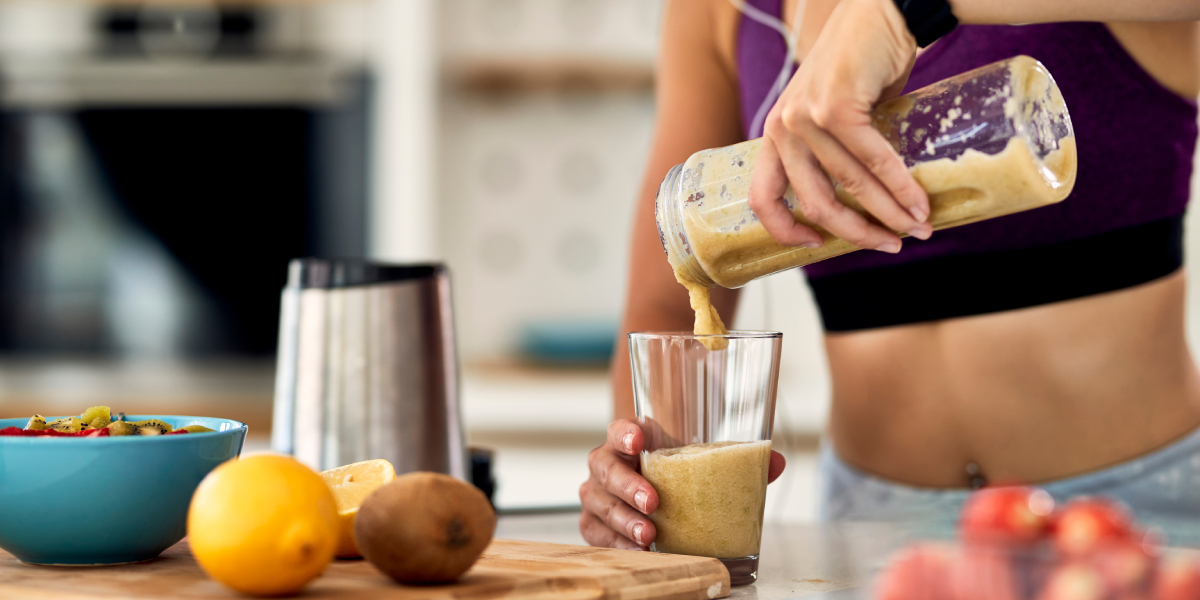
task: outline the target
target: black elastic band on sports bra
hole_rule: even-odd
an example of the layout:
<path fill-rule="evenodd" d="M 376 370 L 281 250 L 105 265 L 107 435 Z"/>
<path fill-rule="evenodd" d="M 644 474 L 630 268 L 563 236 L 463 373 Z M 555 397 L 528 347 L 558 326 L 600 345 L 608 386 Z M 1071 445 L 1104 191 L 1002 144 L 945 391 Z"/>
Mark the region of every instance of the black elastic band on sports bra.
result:
<path fill-rule="evenodd" d="M 869 329 L 1005 311 L 1062 301 L 1136 286 L 1171 274 L 1183 265 L 1183 224 L 1181 216 L 1049 246 L 1011 251 L 942 257 L 893 267 L 878 268 L 817 278 L 807 281 L 818 304 L 826 332 L 841 332 Z"/>

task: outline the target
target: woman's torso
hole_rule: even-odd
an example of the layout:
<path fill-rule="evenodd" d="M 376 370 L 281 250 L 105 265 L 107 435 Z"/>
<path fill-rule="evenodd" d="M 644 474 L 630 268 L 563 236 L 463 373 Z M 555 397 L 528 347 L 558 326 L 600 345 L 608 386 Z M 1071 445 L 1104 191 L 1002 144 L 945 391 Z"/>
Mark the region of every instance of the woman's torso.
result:
<path fill-rule="evenodd" d="M 869 472 L 911 484 L 950 487 L 967 484 L 966 464 L 976 462 L 989 480 L 1040 481 L 1090 470 L 1150 451 L 1186 433 L 1200 423 L 1200 383 L 1184 338 L 1182 273 L 1116 291 L 1003 312 L 826 335 L 826 345 L 835 392 L 829 428 L 836 450 L 847 462 Z M 1177 25 L 1109 25 L 1109 29 L 1127 52 L 1120 55 L 1153 85 L 1152 76 L 1178 93 L 1194 97 L 1198 83 L 1195 27 Z M 809 0 L 800 42 L 802 55 L 836 0 Z M 1152 207 L 1143 222 L 1181 213 L 1177 195 L 1128 199 Z M 1054 228 L 1036 216 L 1027 226 L 1053 241 Z M 964 236 L 965 229 L 935 233 L 934 240 Z M 934 46 L 923 62 L 936 65 L 936 53 L 956 50 Z M 1167 166 L 1163 175 L 1175 185 L 1178 166 Z M 1096 233 L 1074 222 L 1081 237 Z M 794 2 L 785 2 L 784 15 L 790 16 Z M 877 258 L 858 252 L 868 264 Z M 730 31 L 728 23 L 717 23 L 722 32 Z M 1082 146 L 1088 136 L 1077 131 Z M 1081 159 L 1080 181 L 1086 176 Z M 922 75 L 919 62 L 914 80 Z"/>

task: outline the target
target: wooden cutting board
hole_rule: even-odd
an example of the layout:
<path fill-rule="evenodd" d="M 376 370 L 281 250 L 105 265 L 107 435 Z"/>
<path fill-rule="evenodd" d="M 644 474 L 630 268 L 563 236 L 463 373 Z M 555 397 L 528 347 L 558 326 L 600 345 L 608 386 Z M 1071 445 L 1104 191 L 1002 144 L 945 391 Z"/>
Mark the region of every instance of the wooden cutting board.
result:
<path fill-rule="evenodd" d="M 304 590 L 303 597 L 414 600 L 443 600 L 467 598 L 474 600 L 506 599 L 569 600 L 600 599 L 640 600 L 644 599 L 701 600 L 726 597 L 730 590 L 729 574 L 717 559 L 522 541 L 494 540 L 475 566 L 457 582 L 449 585 L 412 587 L 396 584 L 364 560 L 337 560 Z M 208 578 L 197 565 L 185 540 L 165 551 L 159 558 L 144 563 L 107 567 L 47 567 L 22 564 L 10 554 L 0 550 L 0 599 L 45 600 L 89 600 L 118 598 L 209 599 L 246 598 Z"/>

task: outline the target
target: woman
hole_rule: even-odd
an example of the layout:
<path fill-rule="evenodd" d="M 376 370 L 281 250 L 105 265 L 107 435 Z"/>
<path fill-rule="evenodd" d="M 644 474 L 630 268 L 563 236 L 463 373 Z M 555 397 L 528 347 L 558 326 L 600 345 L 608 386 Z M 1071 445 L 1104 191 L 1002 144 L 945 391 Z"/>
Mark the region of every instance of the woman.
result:
<path fill-rule="evenodd" d="M 834 387 L 827 446 L 821 457 L 823 519 L 895 520 L 953 516 L 972 484 L 1019 481 L 1041 484 L 1057 497 L 1099 492 L 1126 500 L 1145 518 L 1180 516 L 1200 506 L 1200 379 L 1185 340 L 1181 226 L 1196 137 L 1196 96 L 1200 89 L 1200 36 L 1190 19 L 1200 19 L 1200 2 L 1092 0 L 950 0 L 960 26 L 921 54 L 894 0 L 807 0 L 798 36 L 799 67 L 765 120 L 763 148 L 749 202 L 770 233 L 784 245 L 820 244 L 815 232 L 797 223 L 778 200 L 790 181 L 808 219 L 868 250 L 814 264 L 806 270 L 826 327 L 825 343 Z M 868 111 L 877 101 L 1018 53 L 1043 60 L 1058 81 L 1072 113 L 1079 150 L 1078 182 L 1071 197 L 1056 206 L 930 234 L 928 199 L 868 120 Z M 634 228 L 632 265 L 623 331 L 691 329 L 687 295 L 673 279 L 655 232 L 652 200 L 665 171 L 700 149 L 729 145 L 757 135 L 752 122 L 785 56 L 780 35 L 742 16 L 727 0 L 691 0 L 667 3 L 657 94 L 661 110 Z M 581 487 L 581 533 L 590 544 L 637 549 L 653 542 L 656 493 L 636 471 L 643 438 L 633 418 L 627 349 L 622 342 L 613 360 L 614 411 L 607 442 L 588 457 L 592 477 Z M 822 168 L 854 194 L 883 226 L 875 225 L 835 203 Z M 757 0 L 749 3 L 790 23 L 796 18 L 797 1 Z M 737 290 L 714 289 L 713 300 L 726 320 L 735 312 Z M 771 479 L 783 470 L 782 456 L 771 462 Z M 1038 23 L 1014 28 L 982 26 L 1008 23 Z"/>

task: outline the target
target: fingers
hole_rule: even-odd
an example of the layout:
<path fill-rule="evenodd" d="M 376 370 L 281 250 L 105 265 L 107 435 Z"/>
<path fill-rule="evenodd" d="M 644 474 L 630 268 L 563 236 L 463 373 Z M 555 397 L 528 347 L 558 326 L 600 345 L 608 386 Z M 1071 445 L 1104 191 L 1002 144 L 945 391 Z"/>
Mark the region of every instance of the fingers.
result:
<path fill-rule="evenodd" d="M 862 215 L 837 200 L 827 176 L 821 171 L 816 158 L 801 142 L 788 144 L 780 149 L 790 180 L 800 183 L 797 195 L 801 211 L 809 220 L 825 229 L 835 236 L 862 248 L 874 249 L 893 253 L 899 251 L 901 243 L 897 236 L 884 228 L 870 222 Z M 818 186 L 817 181 L 824 183 Z"/>
<path fill-rule="evenodd" d="M 586 542 L 591 546 L 635 550 L 645 550 L 645 548 L 629 540 L 609 527 L 594 514 L 584 511 L 581 516 L 579 525 L 581 534 Z"/>
<path fill-rule="evenodd" d="M 610 493 L 594 479 L 590 479 L 580 487 L 579 493 L 584 514 L 593 516 L 595 522 L 588 522 L 581 516 L 581 532 L 587 527 L 600 544 L 615 547 L 627 547 L 622 542 L 636 546 L 646 546 L 653 541 L 656 533 L 653 523 L 622 500 Z M 612 531 L 611 535 L 603 530 Z"/>
<path fill-rule="evenodd" d="M 769 234 L 779 243 L 788 246 L 801 246 L 809 248 L 819 248 L 823 243 L 822 237 L 815 230 L 797 221 L 783 198 L 789 183 L 788 175 L 773 142 L 770 138 L 764 138 L 753 170 L 748 201 L 750 207 Z"/>
<path fill-rule="evenodd" d="M 635 423 L 626 419 L 619 419 L 610 423 L 607 432 L 607 446 L 616 452 L 622 453 L 628 456 L 636 456 L 644 446 L 644 435 L 640 427 Z"/>
<path fill-rule="evenodd" d="M 636 458 L 618 455 L 607 444 L 592 451 L 589 455 L 588 462 L 591 478 L 608 492 L 630 505 L 634 506 L 644 514 L 651 514 L 658 506 L 658 496 L 653 487 L 635 470 Z"/>
<path fill-rule="evenodd" d="M 883 136 L 867 122 L 855 123 L 856 116 L 844 110 L 829 109 L 822 111 L 818 109 L 813 113 L 827 112 L 823 122 L 812 119 L 803 120 L 797 126 L 810 128 L 804 138 L 813 152 L 831 175 L 870 212 L 893 231 L 906 232 L 920 239 L 927 239 L 933 230 L 926 221 L 929 215 L 928 197 L 906 168 L 903 162 Z"/>
<path fill-rule="evenodd" d="M 652 522 L 644 516 L 657 509 L 658 497 L 654 489 L 637 471 L 639 461 L 638 456 L 645 444 L 645 436 L 638 424 L 623 418 L 610 424 L 605 444 L 595 449 L 589 454 L 588 463 L 591 476 L 580 488 L 579 493 L 583 509 L 579 530 L 590 545 L 632 549 L 642 549 L 653 541 L 656 531 Z"/>
<path fill-rule="evenodd" d="M 901 90 L 916 50 L 897 11 L 880 11 L 876 1 L 838 3 L 806 58 L 767 118 L 763 142 L 770 140 L 789 181 L 796 190 L 800 210 L 811 224 L 860 247 L 895 252 L 902 246 L 898 233 L 925 239 L 931 235 L 929 199 L 883 135 L 872 126 L 871 110 L 883 96 Z M 852 209 L 839 202 L 825 177 L 831 176 L 844 191 L 856 199 Z M 778 187 L 778 166 L 764 173 L 764 193 Z"/>
<path fill-rule="evenodd" d="M 800 209 L 807 219 L 838 237 L 862 248 L 874 249 L 893 253 L 899 251 L 901 244 L 899 237 L 890 231 L 869 221 L 865 217 L 836 199 L 832 184 L 815 156 L 802 138 L 790 131 L 777 113 L 768 117 L 767 129 L 781 158 L 783 166 L 796 191 Z"/>
<path fill-rule="evenodd" d="M 786 466 L 786 461 L 783 455 L 778 452 L 772 451 L 769 459 L 768 476 L 768 483 L 774 482 L 782 473 Z"/>

